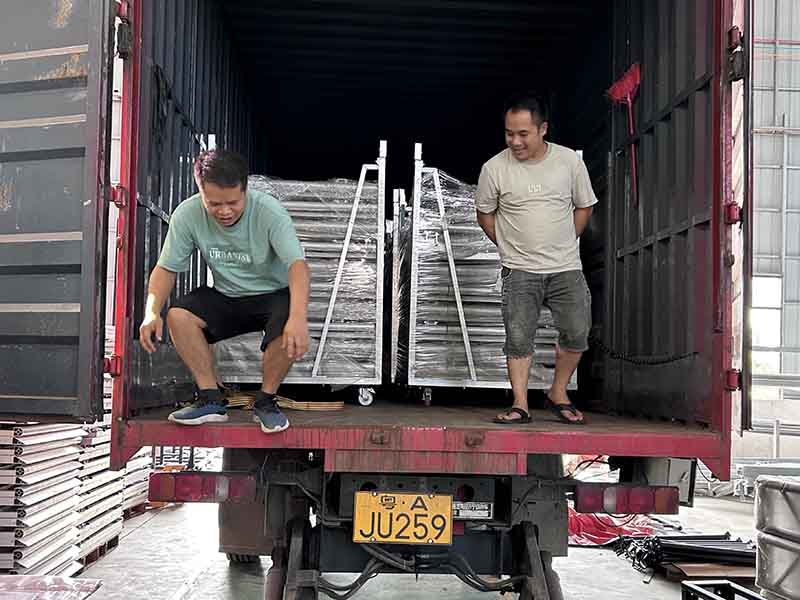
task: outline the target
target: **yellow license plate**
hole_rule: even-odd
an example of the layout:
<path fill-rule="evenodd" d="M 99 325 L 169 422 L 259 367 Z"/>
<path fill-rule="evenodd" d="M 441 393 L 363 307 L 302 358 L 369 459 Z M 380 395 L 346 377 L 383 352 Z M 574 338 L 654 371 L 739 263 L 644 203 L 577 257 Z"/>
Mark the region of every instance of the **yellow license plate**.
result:
<path fill-rule="evenodd" d="M 353 542 L 360 543 L 418 544 L 431 545 L 452 545 L 452 496 L 368 491 L 355 493 L 354 527 Z"/>

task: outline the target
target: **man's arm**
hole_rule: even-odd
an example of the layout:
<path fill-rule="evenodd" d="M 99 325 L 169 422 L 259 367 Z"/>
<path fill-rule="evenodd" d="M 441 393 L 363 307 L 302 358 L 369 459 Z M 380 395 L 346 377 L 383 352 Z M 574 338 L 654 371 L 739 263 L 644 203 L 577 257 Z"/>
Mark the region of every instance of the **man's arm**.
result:
<path fill-rule="evenodd" d="M 308 308 L 310 284 L 310 272 L 306 261 L 301 259 L 293 261 L 288 270 L 288 280 L 290 295 L 290 307 L 289 316 L 283 331 L 282 348 L 286 351 L 289 358 L 295 360 L 300 358 L 307 352 L 309 345 L 308 320 Z"/>
<path fill-rule="evenodd" d="M 582 235 L 588 223 L 593 211 L 593 205 L 585 208 L 575 208 L 573 214 L 576 236 L 578 238 Z"/>
<path fill-rule="evenodd" d="M 161 317 L 161 311 L 175 284 L 177 274 L 157 265 L 150 274 L 148 292 L 143 322 L 140 327 L 140 342 L 147 352 L 152 353 L 157 349 L 151 336 L 155 335 L 158 342 L 162 341 L 163 321 Z"/>
<path fill-rule="evenodd" d="M 480 226 L 489 239 L 497 246 L 495 226 L 496 222 L 496 212 L 486 213 L 477 210 L 477 220 Z"/>

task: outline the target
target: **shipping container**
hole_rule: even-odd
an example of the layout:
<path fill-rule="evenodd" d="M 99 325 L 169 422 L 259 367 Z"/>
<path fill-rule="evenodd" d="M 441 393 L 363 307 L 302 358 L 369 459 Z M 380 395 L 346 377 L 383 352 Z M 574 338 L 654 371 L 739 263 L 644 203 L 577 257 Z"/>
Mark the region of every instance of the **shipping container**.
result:
<path fill-rule="evenodd" d="M 426 477 L 485 477 L 510 493 L 536 474 L 531 457 L 571 453 L 616 457 L 701 459 L 723 480 L 729 477 L 732 430 L 748 424 L 747 328 L 742 327 L 749 294 L 750 261 L 748 37 L 749 0 L 559 0 L 390 0 L 316 0 L 312 2 L 93 0 L 6 0 L 0 10 L 0 383 L 0 412 L 6 419 L 79 421 L 102 413 L 102 373 L 114 375 L 112 463 L 118 467 L 145 445 L 224 447 L 248 451 L 228 454 L 226 469 L 246 469 L 289 451 L 326 475 L 324 492 L 331 496 L 375 478 L 385 487 L 394 476 L 416 477 L 415 489 L 424 490 Z M 501 109 L 504 97 L 521 88 L 549 89 L 553 106 L 550 140 L 582 150 L 600 202 L 580 246 L 593 301 L 593 346 L 580 367 L 578 405 L 589 412 L 585 427 L 567 427 L 542 418 L 523 428 L 490 424 L 498 406 L 458 408 L 459 389 L 432 407 L 387 400 L 324 417 L 292 412 L 292 428 L 270 437 L 244 417 L 214 426 L 181 428 L 165 420 L 169 411 L 191 391 L 191 381 L 169 343 L 147 357 L 137 339 L 147 283 L 176 204 L 193 193 L 192 158 L 210 144 L 243 152 L 253 172 L 305 181 L 357 176 L 361 164 L 373 160 L 378 140 L 388 140 L 388 188 L 411 188 L 413 143 L 424 143 L 427 161 L 462 180 L 474 183 L 482 163 L 503 147 Z M 111 76 L 114 55 L 124 59 L 120 185 L 109 185 Z M 235 555 L 262 554 L 280 542 L 243 541 L 244 518 L 265 519 L 254 502 L 247 511 L 221 513 L 231 534 L 222 545 Z M 633 101 L 634 134 L 629 133 L 627 111 L 611 104 L 605 91 L 635 63 L 641 66 L 641 85 Z M 106 261 L 116 262 L 114 356 L 103 358 Z M 179 277 L 176 296 L 206 281 L 206 267 L 198 256 L 189 272 Z M 118 206 L 116 256 L 107 256 L 108 206 Z M 637 195 L 633 194 L 630 145 L 638 148 Z M 347 540 L 323 527 L 321 549 Z M 540 540 L 542 546 L 561 550 L 562 543 Z M 359 566 L 345 559 L 330 569 Z M 505 566 L 502 544 L 494 565 Z"/>

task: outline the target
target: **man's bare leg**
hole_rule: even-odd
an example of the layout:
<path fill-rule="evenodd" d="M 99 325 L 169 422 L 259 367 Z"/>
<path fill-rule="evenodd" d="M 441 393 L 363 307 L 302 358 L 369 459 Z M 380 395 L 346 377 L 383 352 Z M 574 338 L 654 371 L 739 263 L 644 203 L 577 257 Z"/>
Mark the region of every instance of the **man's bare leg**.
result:
<path fill-rule="evenodd" d="M 557 348 L 557 352 L 554 381 L 547 395 L 554 404 L 566 405 L 570 403 L 567 393 L 567 387 L 570 379 L 577 368 L 583 354 Z M 582 412 L 578 411 L 576 415 L 569 411 L 565 410 L 560 413 L 572 422 L 580 422 L 583 418 Z"/>
<path fill-rule="evenodd" d="M 282 338 L 278 337 L 271 341 L 268 345 L 263 355 L 262 364 L 263 378 L 262 391 L 269 394 L 275 394 L 293 363 L 282 347 Z"/>
<path fill-rule="evenodd" d="M 529 373 L 533 356 L 522 358 L 507 358 L 507 364 L 508 372 L 514 398 L 513 403 L 513 407 L 519 408 L 529 414 L 528 401 L 528 391 Z M 504 420 L 512 421 L 519 420 L 520 416 L 515 413 L 508 417 L 505 412 L 498 416 L 498 418 Z"/>
<path fill-rule="evenodd" d="M 189 311 L 181 308 L 171 308 L 167 316 L 167 323 L 171 338 L 179 355 L 192 374 L 199 389 L 204 390 L 217 389 L 217 378 L 212 350 L 206 339 L 203 331 L 207 325 L 204 321 Z"/>

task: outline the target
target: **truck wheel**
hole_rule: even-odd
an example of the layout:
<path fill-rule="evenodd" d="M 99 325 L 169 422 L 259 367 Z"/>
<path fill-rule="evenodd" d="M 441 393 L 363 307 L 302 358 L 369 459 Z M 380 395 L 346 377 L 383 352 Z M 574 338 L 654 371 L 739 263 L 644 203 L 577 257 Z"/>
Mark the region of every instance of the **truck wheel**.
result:
<path fill-rule="evenodd" d="M 227 556 L 228 560 L 232 563 L 241 564 L 249 564 L 256 563 L 260 561 L 260 557 L 258 555 L 240 554 L 228 553 Z"/>

